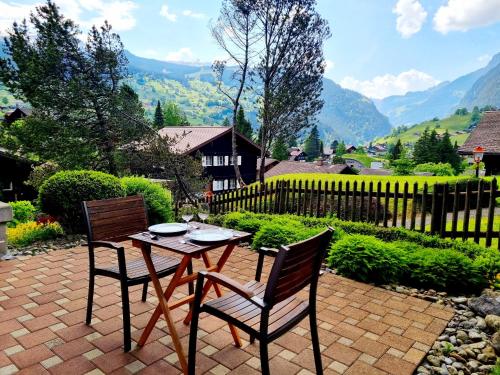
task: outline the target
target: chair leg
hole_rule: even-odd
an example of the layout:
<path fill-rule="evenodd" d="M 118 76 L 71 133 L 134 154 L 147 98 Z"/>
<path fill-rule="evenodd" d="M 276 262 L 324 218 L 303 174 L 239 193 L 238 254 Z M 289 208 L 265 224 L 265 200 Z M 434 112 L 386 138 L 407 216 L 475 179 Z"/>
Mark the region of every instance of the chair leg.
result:
<path fill-rule="evenodd" d="M 148 282 L 145 282 L 143 285 L 142 298 L 142 302 L 146 302 L 147 296 L 148 286 Z"/>
<path fill-rule="evenodd" d="M 323 371 L 321 355 L 319 339 L 316 316 L 315 311 L 311 311 L 309 315 L 310 321 L 311 336 L 314 356 L 316 371 L 316 375 L 322 375 Z"/>
<path fill-rule="evenodd" d="M 251 334 L 250 333 L 250 337 L 249 340 L 252 345 L 255 341 L 255 336 Z"/>
<path fill-rule="evenodd" d="M 89 276 L 88 298 L 87 303 L 86 322 L 87 326 L 91 324 L 92 314 L 93 301 L 94 289 L 95 279 L 95 275 L 91 273 Z"/>
<path fill-rule="evenodd" d="M 188 294 L 191 295 L 194 293 L 194 285 L 193 281 L 190 281 L 188 284 Z M 193 269 L 192 260 L 190 260 L 188 264 L 187 269 L 188 275 L 192 275 L 193 273 Z M 190 310 L 192 307 L 192 303 L 189 304 Z"/>
<path fill-rule="evenodd" d="M 131 335 L 130 310 L 129 299 L 128 286 L 123 280 L 121 283 L 122 305 L 123 324 L 124 338 L 124 352 L 127 352 L 131 350 Z"/>
<path fill-rule="evenodd" d="M 188 375 L 195 375 L 196 367 L 196 357 L 197 335 L 198 325 L 200 312 L 201 302 L 203 287 L 203 275 L 199 275 L 197 282 L 195 297 L 193 304 L 191 324 L 190 331 L 189 342 L 188 365 Z"/>
<path fill-rule="evenodd" d="M 260 351 L 261 369 L 261 373 L 264 375 L 270 375 L 269 363 L 268 350 L 268 342 L 264 340 L 262 340 L 258 343 L 260 343 Z"/>

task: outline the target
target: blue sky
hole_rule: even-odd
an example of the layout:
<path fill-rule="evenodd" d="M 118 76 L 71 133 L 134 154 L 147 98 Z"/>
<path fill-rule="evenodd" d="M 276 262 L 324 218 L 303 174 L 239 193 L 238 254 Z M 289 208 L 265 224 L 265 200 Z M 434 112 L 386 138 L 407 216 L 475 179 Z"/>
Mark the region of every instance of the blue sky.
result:
<path fill-rule="evenodd" d="M 500 0 L 318 0 L 318 11 L 329 21 L 333 36 L 325 43 L 325 55 L 328 62 L 327 76 L 346 87 L 355 89 L 371 97 L 378 98 L 429 87 L 441 81 L 449 80 L 484 66 L 494 54 L 500 52 Z M 75 19 L 84 29 L 107 18 L 120 34 L 127 49 L 140 56 L 173 61 L 210 62 L 221 54 L 211 38 L 208 28 L 209 21 L 217 17 L 221 0 L 55 0 L 65 14 Z M 0 28 L 3 32 L 14 20 L 24 17 L 36 3 L 32 0 L 0 1 Z"/>

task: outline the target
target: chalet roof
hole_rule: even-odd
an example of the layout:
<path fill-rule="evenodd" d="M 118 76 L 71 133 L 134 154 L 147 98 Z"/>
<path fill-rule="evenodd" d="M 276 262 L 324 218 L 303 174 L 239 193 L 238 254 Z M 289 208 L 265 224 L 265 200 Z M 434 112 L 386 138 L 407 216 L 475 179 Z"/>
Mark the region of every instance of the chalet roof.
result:
<path fill-rule="evenodd" d="M 176 150 L 183 153 L 191 153 L 199 149 L 205 145 L 217 139 L 222 136 L 231 132 L 232 127 L 218 126 L 168 126 L 159 130 L 159 134 L 166 137 L 178 139 Z M 260 147 L 251 140 L 241 134 L 237 133 L 239 137 L 252 146 L 260 152 Z"/>
<path fill-rule="evenodd" d="M 290 152 L 290 156 L 298 156 L 304 153 L 305 155 L 305 152 L 303 150 L 299 149 L 295 150 L 293 150 Z"/>
<path fill-rule="evenodd" d="M 393 174 L 392 170 L 388 169 L 378 168 L 362 168 L 359 173 L 361 175 L 378 175 L 380 176 L 391 175 Z"/>
<path fill-rule="evenodd" d="M 265 178 L 287 174 L 308 173 L 317 173 L 340 174 L 355 174 L 353 170 L 348 166 L 344 164 L 322 165 L 317 165 L 316 163 L 302 162 L 285 161 L 281 161 L 275 166 L 268 170 L 265 174 Z"/>
<path fill-rule="evenodd" d="M 264 166 L 265 168 L 273 164 L 275 164 L 279 163 L 279 160 L 271 158 L 266 158 L 264 162 Z M 257 169 L 259 169 L 260 168 L 261 158 L 258 158 L 257 161 Z"/>
<path fill-rule="evenodd" d="M 9 116 L 13 114 L 17 111 L 19 111 L 23 113 L 23 114 L 27 116 L 31 115 L 32 111 L 32 109 L 31 108 L 23 107 L 16 107 L 16 108 L 6 113 L 5 112 L 5 116 Z"/>
<path fill-rule="evenodd" d="M 484 148 L 486 154 L 500 155 L 500 111 L 486 111 L 481 120 L 475 129 L 471 133 L 463 145 L 459 149 L 458 153 L 465 155 L 472 154 L 472 150 L 476 147 L 480 146 Z"/>

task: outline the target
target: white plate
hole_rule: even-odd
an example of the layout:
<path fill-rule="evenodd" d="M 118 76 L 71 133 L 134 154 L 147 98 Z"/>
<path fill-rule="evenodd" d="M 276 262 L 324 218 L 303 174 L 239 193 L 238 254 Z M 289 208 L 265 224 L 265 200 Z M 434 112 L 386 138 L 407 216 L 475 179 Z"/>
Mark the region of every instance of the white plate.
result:
<path fill-rule="evenodd" d="M 180 223 L 161 223 L 163 224 L 158 224 L 150 226 L 148 229 L 150 232 L 162 235 L 168 235 L 179 234 L 183 233 L 187 231 L 187 227 L 186 224 Z"/>
<path fill-rule="evenodd" d="M 204 230 L 196 230 L 189 233 L 187 237 L 193 241 L 200 242 L 218 242 L 227 240 L 233 237 L 232 231 L 223 229 L 206 229 Z"/>

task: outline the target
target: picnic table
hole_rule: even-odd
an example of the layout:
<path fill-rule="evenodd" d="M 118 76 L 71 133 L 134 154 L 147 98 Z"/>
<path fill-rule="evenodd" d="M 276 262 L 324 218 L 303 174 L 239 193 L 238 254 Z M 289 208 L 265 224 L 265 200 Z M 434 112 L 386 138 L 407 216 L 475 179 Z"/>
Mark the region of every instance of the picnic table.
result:
<path fill-rule="evenodd" d="M 190 303 L 194 300 L 194 293 L 175 301 L 171 300 L 174 290 L 179 286 L 195 281 L 197 277 L 197 271 L 190 275 L 185 273 L 194 258 L 203 260 L 207 272 L 221 272 L 226 262 L 234 249 L 239 242 L 250 238 L 250 233 L 233 230 L 233 237 L 227 240 L 215 243 L 193 243 L 183 235 L 150 237 L 149 232 L 142 232 L 129 236 L 132 241 L 133 246 L 140 248 L 150 275 L 159 303 L 143 332 L 137 346 L 143 346 L 146 342 L 162 313 L 165 318 L 169 332 L 183 372 L 187 375 L 187 360 L 171 315 L 171 310 Z M 164 291 L 156 274 L 150 251 L 153 246 L 158 249 L 173 252 L 182 256 L 181 263 Z M 201 298 L 204 300 L 212 287 L 218 297 L 222 296 L 222 291 L 218 285 L 210 281 L 205 284 Z M 216 262 L 211 259 L 209 252 L 220 247 L 225 247 L 224 251 Z M 241 341 L 235 327 L 229 324 L 229 328 L 236 346 L 241 347 Z M 194 222 L 191 224 L 200 229 L 218 229 L 218 226 Z M 184 324 L 189 324 L 192 314 L 191 309 L 184 320 Z"/>

